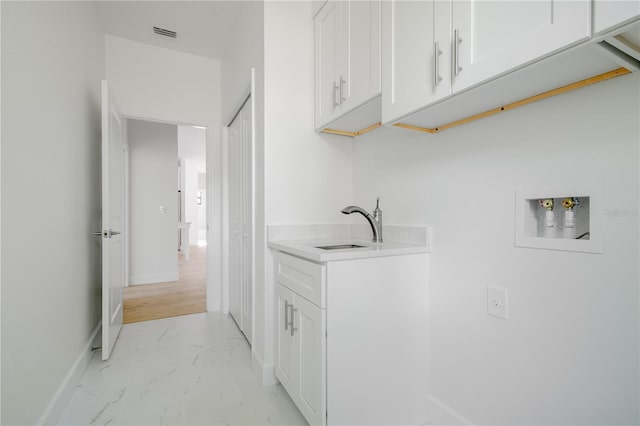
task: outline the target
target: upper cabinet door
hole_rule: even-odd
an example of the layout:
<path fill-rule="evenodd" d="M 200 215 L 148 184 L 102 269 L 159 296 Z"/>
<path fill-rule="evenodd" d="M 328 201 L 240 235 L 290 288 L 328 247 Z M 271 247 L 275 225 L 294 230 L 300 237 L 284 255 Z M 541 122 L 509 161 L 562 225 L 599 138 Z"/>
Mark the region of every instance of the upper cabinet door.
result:
<path fill-rule="evenodd" d="M 314 20 L 315 42 L 315 108 L 316 128 L 330 121 L 336 114 L 336 109 L 339 105 L 338 81 L 336 80 L 337 68 L 337 49 L 339 40 L 339 1 L 329 1 L 322 8 Z"/>
<path fill-rule="evenodd" d="M 453 74 L 452 89 L 454 93 L 463 90 L 589 38 L 591 34 L 591 16 L 590 1 L 585 0 L 568 1 L 564 0 L 503 1 L 462 0 L 452 1 L 452 22 Z"/>
<path fill-rule="evenodd" d="M 380 13 L 381 5 L 379 0 L 371 1 L 356 1 L 342 2 L 341 4 L 344 9 L 342 16 L 347 25 L 343 25 L 343 36 L 342 41 L 347 49 L 343 57 L 345 65 L 340 72 L 338 78 L 342 77 L 341 86 L 343 109 L 349 110 L 358 106 L 370 99 L 380 94 Z"/>
<path fill-rule="evenodd" d="M 330 1 L 326 2 L 314 19 L 315 35 L 315 129 L 320 129 L 339 118 L 343 117 L 371 99 L 380 94 L 380 0 Z"/>
<path fill-rule="evenodd" d="M 594 5 L 594 33 L 600 34 L 637 19 L 640 17 L 640 1 L 634 0 L 595 0 Z"/>
<path fill-rule="evenodd" d="M 382 45 L 383 83 L 382 92 L 382 123 L 389 122 L 423 107 L 437 100 L 450 95 L 450 2 L 438 1 L 413 1 L 391 0 L 382 2 L 382 18 L 383 36 Z"/>

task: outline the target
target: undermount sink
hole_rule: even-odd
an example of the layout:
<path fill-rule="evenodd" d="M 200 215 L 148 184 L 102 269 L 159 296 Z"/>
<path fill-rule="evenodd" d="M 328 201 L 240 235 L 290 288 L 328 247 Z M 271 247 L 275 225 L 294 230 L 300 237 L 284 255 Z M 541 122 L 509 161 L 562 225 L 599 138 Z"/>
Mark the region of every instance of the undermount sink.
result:
<path fill-rule="evenodd" d="M 364 248 L 368 246 L 364 246 L 355 244 L 340 244 L 338 245 L 318 246 L 315 247 L 317 248 L 327 250 L 350 249 L 359 248 Z"/>

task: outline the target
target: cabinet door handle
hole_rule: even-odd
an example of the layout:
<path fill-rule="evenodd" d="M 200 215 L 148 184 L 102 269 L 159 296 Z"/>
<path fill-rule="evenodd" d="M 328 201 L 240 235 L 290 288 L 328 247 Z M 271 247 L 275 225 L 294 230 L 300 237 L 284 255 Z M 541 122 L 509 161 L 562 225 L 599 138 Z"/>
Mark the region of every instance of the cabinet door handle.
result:
<path fill-rule="evenodd" d="M 343 92 L 344 92 L 344 86 L 346 82 L 343 78 L 342 74 L 340 77 L 340 87 L 339 91 L 340 95 L 340 104 L 342 104 L 342 102 L 346 101 L 346 97 L 345 99 Z"/>
<path fill-rule="evenodd" d="M 333 94 L 332 92 L 333 98 L 333 108 L 331 109 L 335 109 L 335 108 L 340 105 L 337 99 L 337 98 L 336 94 L 339 89 L 339 87 L 338 85 L 334 80 L 333 85 Z"/>
<path fill-rule="evenodd" d="M 298 329 L 294 327 L 294 313 L 298 311 L 297 309 L 294 309 L 293 304 L 290 304 L 291 312 L 291 318 L 290 322 L 291 328 L 291 334 L 292 338 L 294 336 L 294 332 L 298 330 Z"/>
<path fill-rule="evenodd" d="M 436 41 L 434 44 L 434 86 L 437 86 L 443 79 L 440 75 L 440 56 L 441 56 L 443 52 L 439 47 L 439 42 Z"/>
<path fill-rule="evenodd" d="M 460 52 L 459 45 L 464 41 L 460 37 L 459 30 L 454 28 L 454 53 L 453 57 L 454 63 L 454 72 L 456 76 L 464 69 L 460 65 Z"/>
<path fill-rule="evenodd" d="M 284 328 L 286 332 L 288 330 L 289 320 L 288 316 L 289 310 L 289 306 L 293 306 L 294 305 L 289 305 L 287 300 L 285 300 L 285 310 L 284 308 L 285 313 Z"/>

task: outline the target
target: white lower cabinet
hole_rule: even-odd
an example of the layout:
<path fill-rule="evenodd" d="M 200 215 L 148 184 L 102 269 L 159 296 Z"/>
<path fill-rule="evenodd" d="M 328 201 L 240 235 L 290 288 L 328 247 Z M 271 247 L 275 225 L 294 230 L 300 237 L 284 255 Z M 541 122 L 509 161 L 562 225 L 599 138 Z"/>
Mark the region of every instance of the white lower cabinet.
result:
<path fill-rule="evenodd" d="M 428 397 L 428 254 L 424 253 L 316 263 L 280 252 L 275 252 L 275 302 L 277 322 L 275 368 L 276 375 L 308 422 L 313 425 L 358 425 L 421 424 L 428 420 L 426 409 Z M 321 295 L 313 303 L 300 294 L 306 290 L 308 295 Z"/>
<path fill-rule="evenodd" d="M 326 309 L 321 309 L 277 282 L 275 290 L 278 328 L 276 350 L 276 375 L 308 422 L 314 425 L 325 425 L 326 421 Z"/>

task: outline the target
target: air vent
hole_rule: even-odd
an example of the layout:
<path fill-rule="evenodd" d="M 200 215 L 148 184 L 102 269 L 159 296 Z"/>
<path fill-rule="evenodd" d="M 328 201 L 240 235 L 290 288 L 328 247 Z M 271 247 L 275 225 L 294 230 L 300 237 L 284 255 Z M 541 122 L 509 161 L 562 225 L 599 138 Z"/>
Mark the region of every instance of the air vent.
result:
<path fill-rule="evenodd" d="M 176 39 L 178 34 L 174 31 L 168 30 L 163 28 L 157 27 L 154 26 L 153 29 L 154 33 L 159 35 Z"/>

